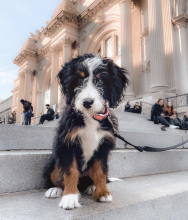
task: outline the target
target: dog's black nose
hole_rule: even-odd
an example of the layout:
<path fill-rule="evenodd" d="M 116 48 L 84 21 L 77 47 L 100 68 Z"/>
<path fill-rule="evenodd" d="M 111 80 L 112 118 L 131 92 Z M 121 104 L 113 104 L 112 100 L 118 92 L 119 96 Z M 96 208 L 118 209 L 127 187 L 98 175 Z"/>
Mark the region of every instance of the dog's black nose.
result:
<path fill-rule="evenodd" d="M 84 107 L 88 109 L 91 108 L 91 107 L 94 102 L 94 100 L 90 99 L 84 99 L 83 104 Z"/>

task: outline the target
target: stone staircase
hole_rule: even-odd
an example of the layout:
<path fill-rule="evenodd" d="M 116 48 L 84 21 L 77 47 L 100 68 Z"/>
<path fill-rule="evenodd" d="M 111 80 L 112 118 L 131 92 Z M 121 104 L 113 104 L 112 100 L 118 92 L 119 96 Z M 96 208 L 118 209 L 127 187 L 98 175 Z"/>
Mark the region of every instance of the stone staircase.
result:
<path fill-rule="evenodd" d="M 133 149 L 129 146 L 125 146 L 121 141 L 117 140 L 117 149 L 112 152 L 109 159 L 109 177 L 115 177 L 122 178 L 123 182 L 114 182 L 107 185 L 112 192 L 114 199 L 113 203 L 105 204 L 95 203 L 90 196 L 82 195 L 81 200 L 82 207 L 73 211 L 67 211 L 61 210 L 58 206 L 60 199 L 46 200 L 44 196 L 42 173 L 43 168 L 50 156 L 55 128 L 57 125 L 58 121 L 53 121 L 40 126 L 26 126 L 4 125 L 0 125 L 0 174 L 1 178 L 0 189 L 0 219 L 28 220 L 33 219 L 126 219 L 150 219 L 177 219 L 186 220 L 188 215 L 187 203 L 188 189 L 188 143 L 177 149 L 166 152 L 154 153 L 139 152 Z M 147 145 L 155 147 L 165 147 L 179 143 L 188 138 L 188 134 L 184 131 L 168 129 L 166 132 L 160 130 L 161 125 L 155 125 L 147 119 L 147 115 L 140 115 L 129 113 L 125 113 L 115 109 L 115 113 L 118 117 L 120 126 L 120 134 L 130 142 L 139 145 Z"/>

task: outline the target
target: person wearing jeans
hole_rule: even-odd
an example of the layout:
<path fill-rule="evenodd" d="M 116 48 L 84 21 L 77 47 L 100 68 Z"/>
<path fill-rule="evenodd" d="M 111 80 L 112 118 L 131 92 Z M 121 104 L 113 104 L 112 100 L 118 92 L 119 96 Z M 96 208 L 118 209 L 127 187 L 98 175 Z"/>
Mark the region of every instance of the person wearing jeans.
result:
<path fill-rule="evenodd" d="M 25 125 L 30 125 L 31 124 L 31 120 L 33 108 L 32 103 L 26 100 L 21 99 L 20 101 L 23 105 L 24 111 L 23 110 L 25 119 Z"/>
<path fill-rule="evenodd" d="M 154 121 L 155 124 L 161 123 L 161 124 L 165 126 L 163 127 L 168 127 L 172 129 L 176 129 L 180 127 L 172 125 L 170 125 L 170 124 L 166 119 L 164 113 L 164 100 L 160 98 L 157 103 L 152 106 L 151 115 L 151 120 Z"/>
<path fill-rule="evenodd" d="M 30 110 L 26 112 L 25 115 L 25 125 L 31 125 L 31 118 L 32 110 Z"/>

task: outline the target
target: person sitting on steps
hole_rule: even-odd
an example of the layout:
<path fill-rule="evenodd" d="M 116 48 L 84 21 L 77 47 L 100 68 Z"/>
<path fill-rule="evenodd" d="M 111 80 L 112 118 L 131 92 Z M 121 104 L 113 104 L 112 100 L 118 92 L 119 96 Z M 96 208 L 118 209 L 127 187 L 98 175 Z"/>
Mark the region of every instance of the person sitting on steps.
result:
<path fill-rule="evenodd" d="M 52 108 L 51 109 L 49 104 L 46 104 L 47 114 L 44 114 L 41 116 L 39 124 L 43 124 L 45 120 L 52 121 L 50 120 L 54 120 L 55 114 L 54 110 Z"/>
<path fill-rule="evenodd" d="M 173 107 L 172 102 L 169 101 L 167 104 L 168 105 L 164 107 L 165 112 L 165 116 L 168 116 L 165 118 L 169 123 L 171 125 L 175 125 L 174 119 L 176 118 L 176 114 Z"/>
<path fill-rule="evenodd" d="M 130 111 L 131 105 L 129 101 L 128 101 L 125 106 L 124 112 L 125 111 L 126 113 L 129 109 Z"/>
<path fill-rule="evenodd" d="M 139 102 L 136 102 L 133 108 L 131 108 L 128 110 L 126 111 L 129 112 L 134 113 L 141 114 L 142 110 L 141 105 L 140 107 Z"/>
<path fill-rule="evenodd" d="M 158 103 L 156 103 L 152 106 L 151 115 L 151 121 L 154 121 L 155 125 L 156 124 L 162 123 L 160 124 L 165 125 L 160 129 L 165 130 L 165 127 L 168 127 L 172 129 L 175 129 L 180 128 L 178 126 L 170 125 L 170 123 L 166 120 L 164 112 L 164 100 L 161 98 L 159 98 L 157 102 Z"/>
<path fill-rule="evenodd" d="M 188 130 L 188 110 L 187 110 L 183 117 L 182 124 L 183 125 L 181 125 L 183 130 Z"/>

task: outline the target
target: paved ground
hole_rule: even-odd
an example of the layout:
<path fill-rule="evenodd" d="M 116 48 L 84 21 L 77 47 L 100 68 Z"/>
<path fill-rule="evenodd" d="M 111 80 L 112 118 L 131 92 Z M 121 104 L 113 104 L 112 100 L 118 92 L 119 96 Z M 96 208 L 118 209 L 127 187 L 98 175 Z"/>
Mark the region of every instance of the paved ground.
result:
<path fill-rule="evenodd" d="M 0 220 L 50 220 L 85 219 L 90 220 L 95 219 L 100 220 L 104 219 L 112 220 L 110 219 L 142 220 L 187 220 L 188 212 L 187 206 L 188 200 L 188 171 L 181 172 L 146 176 L 122 179 L 124 180 L 121 182 L 114 182 L 107 185 L 113 196 L 113 203 L 95 203 L 90 195 L 81 195 L 80 198 L 81 207 L 70 211 L 59 209 L 58 204 L 61 198 L 53 199 L 48 199 L 44 198 L 44 191 L 27 192 L 23 192 L 20 194 L 13 194 L 0 196 Z"/>

